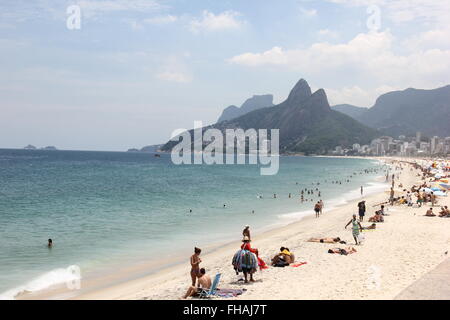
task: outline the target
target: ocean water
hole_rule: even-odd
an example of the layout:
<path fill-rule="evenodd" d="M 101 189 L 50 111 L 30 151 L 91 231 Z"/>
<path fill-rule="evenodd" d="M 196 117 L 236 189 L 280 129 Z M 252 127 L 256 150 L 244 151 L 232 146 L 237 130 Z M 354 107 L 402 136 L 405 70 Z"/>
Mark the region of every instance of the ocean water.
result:
<path fill-rule="evenodd" d="M 327 210 L 361 195 L 359 189 L 362 184 L 366 193 L 384 188 L 383 184 L 375 181 L 376 176 L 383 176 L 383 165 L 377 161 L 365 159 L 318 158 L 304 157 L 280 157 L 280 170 L 276 176 L 260 176 L 260 167 L 253 165 L 173 165 L 168 154 L 157 157 L 151 154 L 108 152 L 0 150 L 0 298 L 11 298 L 20 291 L 36 291 L 77 277 L 67 267 L 78 266 L 83 274 L 111 266 L 164 258 L 176 250 L 240 239 L 243 226 L 249 224 L 254 232 L 291 222 L 313 213 L 313 204 L 319 200 L 316 190 L 313 195 L 305 195 L 306 202 L 300 203 L 300 190 L 319 188 Z M 54 245 L 52 249 L 46 247 L 48 238 L 53 238 Z M 379 172 L 360 173 L 365 169 L 375 169 Z M 343 181 L 333 185 L 332 181 Z"/>

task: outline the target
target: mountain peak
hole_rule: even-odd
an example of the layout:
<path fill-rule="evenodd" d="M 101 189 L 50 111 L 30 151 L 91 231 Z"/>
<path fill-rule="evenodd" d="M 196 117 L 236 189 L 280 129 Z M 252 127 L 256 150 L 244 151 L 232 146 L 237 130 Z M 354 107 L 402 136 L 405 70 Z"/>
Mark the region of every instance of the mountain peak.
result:
<path fill-rule="evenodd" d="M 232 105 L 223 110 L 222 114 L 219 118 L 217 122 L 228 121 L 258 109 L 269 107 L 273 106 L 273 95 L 269 94 L 263 95 L 254 95 L 248 99 L 239 107 Z"/>
<path fill-rule="evenodd" d="M 288 97 L 287 101 L 291 104 L 298 105 L 302 103 L 308 99 L 311 95 L 312 94 L 311 89 L 306 80 L 302 79 L 300 79 L 291 91 Z"/>

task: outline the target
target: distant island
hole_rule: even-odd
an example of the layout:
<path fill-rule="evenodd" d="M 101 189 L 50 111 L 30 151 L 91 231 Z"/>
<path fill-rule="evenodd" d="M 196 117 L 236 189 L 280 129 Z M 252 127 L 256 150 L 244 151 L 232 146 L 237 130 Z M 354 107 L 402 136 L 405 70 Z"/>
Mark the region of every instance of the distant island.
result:
<path fill-rule="evenodd" d="M 59 150 L 54 146 L 45 146 L 47 147 L 43 147 L 39 148 L 40 149 L 39 150 L 43 150 L 54 151 Z M 36 146 L 30 144 L 26 146 L 22 149 L 29 150 L 38 150 L 39 149 Z"/>
<path fill-rule="evenodd" d="M 144 153 L 154 153 L 159 152 L 161 147 L 164 146 L 161 144 L 157 144 L 159 145 L 154 145 L 144 146 L 144 147 L 140 149 L 134 148 L 128 149 L 127 152 Z"/>

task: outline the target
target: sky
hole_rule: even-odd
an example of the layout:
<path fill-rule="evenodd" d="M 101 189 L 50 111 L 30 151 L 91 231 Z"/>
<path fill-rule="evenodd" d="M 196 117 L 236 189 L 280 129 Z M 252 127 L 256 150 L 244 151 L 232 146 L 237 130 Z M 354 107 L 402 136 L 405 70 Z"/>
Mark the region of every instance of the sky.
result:
<path fill-rule="evenodd" d="M 0 6 L 0 148 L 21 148 L 29 144 L 39 147 L 53 145 L 60 149 L 119 151 L 167 142 L 174 130 L 193 127 L 195 120 L 207 125 L 215 122 L 224 108 L 230 105 L 240 105 L 248 98 L 256 94 L 273 94 L 275 103 L 282 102 L 299 79 L 304 78 L 314 90 L 324 87 L 331 105 L 345 103 L 366 107 L 373 106 L 378 96 L 387 92 L 411 87 L 429 89 L 450 84 L 450 1 L 410 0 L 176 0 L 1 0 Z"/>

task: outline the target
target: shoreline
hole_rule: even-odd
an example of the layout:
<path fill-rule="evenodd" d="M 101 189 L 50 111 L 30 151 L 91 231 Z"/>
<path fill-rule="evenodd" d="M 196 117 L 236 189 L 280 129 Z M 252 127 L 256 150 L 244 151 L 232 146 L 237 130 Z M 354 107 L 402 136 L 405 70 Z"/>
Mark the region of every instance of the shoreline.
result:
<path fill-rule="evenodd" d="M 212 245 L 201 248 L 208 254 L 202 254 L 203 266 L 207 269 L 211 277 L 217 272 L 221 272 L 223 276 L 220 287 L 233 288 L 248 288 L 242 299 L 337 299 L 344 297 L 348 299 L 370 298 L 379 299 L 392 299 L 401 291 L 440 262 L 442 257 L 434 252 L 431 262 L 409 274 L 386 293 L 382 293 L 372 290 L 362 293 L 343 294 L 342 283 L 334 292 L 330 289 L 329 293 L 324 291 L 307 294 L 297 292 L 285 295 L 282 290 L 278 291 L 273 289 L 284 280 L 279 278 L 277 273 L 296 273 L 306 271 L 313 275 L 317 273 L 326 279 L 331 274 L 338 275 L 341 270 L 328 270 L 326 262 L 334 261 L 338 266 L 349 268 L 347 262 L 357 263 L 362 252 L 369 245 L 356 246 L 358 253 L 348 256 L 338 256 L 327 254 L 326 250 L 331 247 L 340 245 L 313 244 L 304 242 L 307 238 L 315 236 L 338 236 L 351 243 L 351 231 L 342 232 L 343 226 L 355 211 L 356 203 L 359 199 L 354 199 L 343 205 L 326 212 L 318 219 L 311 215 L 304 217 L 297 221 L 256 234 L 253 238 L 252 246 L 259 249 L 261 257 L 267 262 L 267 258 L 275 254 L 281 245 L 290 247 L 297 257 L 296 261 L 305 261 L 309 263 L 299 268 L 271 268 L 255 274 L 256 283 L 245 285 L 236 283 L 231 264 L 231 258 L 240 245 L 241 241 L 233 241 L 217 246 Z M 23 295 L 18 299 L 45 299 L 54 298 L 58 298 L 75 299 L 178 299 L 187 288 L 190 281 L 189 274 L 188 255 L 186 255 L 184 264 L 180 263 L 163 268 L 156 272 L 87 292 L 79 292 L 65 298 L 62 291 L 44 291 L 29 295 Z M 387 198 L 385 191 L 363 196 L 368 203 L 368 210 L 367 217 L 373 214 L 372 204 L 381 202 Z M 409 175 L 401 180 L 403 184 L 417 180 L 415 176 Z M 379 234 L 384 230 L 376 230 L 365 234 L 366 238 Z M 311 280 L 315 284 L 310 287 L 312 291 L 320 280 L 317 276 Z M 365 274 L 370 266 L 362 260 L 358 262 L 366 265 L 362 268 Z M 444 242 L 441 247 L 448 248 L 448 235 Z M 391 214 L 398 214 L 395 206 Z M 294 279 L 297 275 L 288 275 Z M 320 251 L 318 260 L 316 252 Z M 366 242 L 372 241 L 368 238 Z"/>
<path fill-rule="evenodd" d="M 153 260 L 137 260 L 132 263 L 114 266 L 117 268 L 109 266 L 95 272 L 89 272 L 87 278 L 82 279 L 82 286 L 81 290 L 74 291 L 67 290 L 64 284 L 56 284 L 42 290 L 31 292 L 24 292 L 17 295 L 14 299 L 76 299 L 81 298 L 104 287 L 113 287 L 130 281 L 158 275 L 174 268 L 182 267 L 191 254 L 190 250 L 183 249 L 176 250 L 177 257 L 173 254 L 169 257 L 164 258 L 158 262 Z M 296 211 L 289 211 L 278 214 L 274 218 L 274 222 L 266 226 L 253 229 L 254 236 L 263 238 L 278 232 L 279 230 L 290 226 L 294 224 L 301 223 L 306 219 L 310 219 L 314 215 L 312 210 L 300 210 Z M 342 195 L 325 200 L 324 214 L 334 210 L 354 201 L 355 201 L 355 194 L 360 192 L 358 188 L 348 190 Z M 214 254 L 230 247 L 236 247 L 236 242 L 240 245 L 239 241 L 223 238 L 207 245 L 202 245 L 203 252 L 208 252 L 208 254 Z M 374 185 L 380 183 L 379 188 L 384 181 L 380 175 L 376 176 L 372 175 L 365 180 L 363 184 L 366 192 L 371 194 L 378 191 L 370 191 Z M 370 158 L 363 158 L 366 160 L 376 161 L 381 163 L 380 159 Z M 334 203 L 331 208 L 330 203 Z M 101 276 L 97 276 L 100 272 Z"/>

